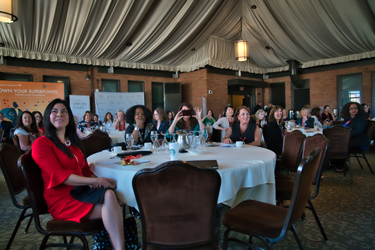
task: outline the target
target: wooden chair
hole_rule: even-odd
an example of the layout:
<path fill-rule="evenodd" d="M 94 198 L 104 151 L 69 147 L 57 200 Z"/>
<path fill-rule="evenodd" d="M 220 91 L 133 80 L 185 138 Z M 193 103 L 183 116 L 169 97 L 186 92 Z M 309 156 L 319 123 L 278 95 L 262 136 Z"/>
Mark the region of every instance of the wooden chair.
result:
<path fill-rule="evenodd" d="M 297 170 L 296 175 L 291 202 L 289 208 L 286 208 L 274 205 L 253 200 L 247 200 L 242 202 L 224 214 L 223 219 L 224 224 L 227 228 L 224 234 L 223 245 L 223 249 L 226 250 L 228 246 L 228 241 L 234 241 L 255 249 L 262 249 L 257 246 L 253 245 L 253 236 L 259 239 L 265 244 L 267 249 L 272 249 L 271 244 L 276 243 L 282 240 L 288 230 L 292 231 L 300 249 L 304 249 L 301 241 L 295 229 L 294 223 L 301 218 L 304 212 L 306 201 L 309 195 L 311 186 L 316 172 L 319 166 L 319 159 L 320 149 L 315 150 L 301 162 Z M 235 238 L 229 238 L 229 232 L 234 231 L 249 235 L 249 242 L 245 242 Z"/>
<path fill-rule="evenodd" d="M 350 183 L 352 183 L 352 177 L 350 161 L 349 156 L 349 143 L 351 132 L 351 130 L 342 126 L 334 126 L 334 127 L 323 129 L 323 133 L 330 143 L 330 145 L 327 152 L 326 157 L 331 160 L 343 160 L 348 162 L 350 178 Z M 344 171 L 344 177 L 346 172 L 347 171 Z"/>
<path fill-rule="evenodd" d="M 369 147 L 373 136 L 374 136 L 375 132 L 375 124 L 371 121 L 367 121 L 367 125 L 366 126 L 365 131 L 368 140 L 367 143 L 365 151 L 362 147 L 349 148 L 349 153 L 350 157 L 356 157 L 357 160 L 361 168 L 363 169 L 363 167 L 359 159 L 359 158 L 363 158 L 366 162 L 372 174 L 374 174 L 374 173 L 365 155 L 365 153 L 367 153 Z"/>
<path fill-rule="evenodd" d="M 75 221 L 50 220 L 46 223 L 45 228 L 41 225 L 40 216 L 48 213 L 48 208 L 43 194 L 44 192 L 44 184 L 41 174 L 41 170 L 34 161 L 31 155 L 31 150 L 19 158 L 18 162 L 18 166 L 22 172 L 30 200 L 33 211 L 32 215 L 36 225 L 37 231 L 42 234 L 45 235 L 39 249 L 45 249 L 49 247 L 64 247 L 69 249 L 73 247 L 77 247 L 81 249 L 89 249 L 88 243 L 84 235 L 94 235 L 104 230 L 102 219 L 88 220 L 81 223 L 73 222 Z M 59 236 L 63 237 L 63 242 L 59 243 L 53 243 L 47 244 L 50 236 Z M 73 242 L 76 237 L 80 239 L 82 243 L 82 245 Z M 71 237 L 69 243 L 67 239 L 69 236 Z"/>
<path fill-rule="evenodd" d="M 214 222 L 216 208 L 219 191 L 221 183 L 221 178 L 217 171 L 212 169 L 201 169 L 184 162 L 178 161 L 172 161 L 160 165 L 153 169 L 146 169 L 138 171 L 134 177 L 132 182 L 134 191 L 141 215 L 142 227 L 142 249 L 217 249 L 215 237 Z"/>
<path fill-rule="evenodd" d="M 315 186 L 315 190 L 314 194 L 307 199 L 308 204 L 307 208 L 311 210 L 321 232 L 321 233 L 326 242 L 328 239 L 317 214 L 312 202 L 313 199 L 316 198 L 319 192 L 320 180 L 321 180 L 322 168 L 326 153 L 329 145 L 329 141 L 325 137 L 325 136 L 321 134 L 317 134 L 311 137 L 307 137 L 304 145 L 303 153 L 303 157 L 309 156 L 314 149 L 319 148 L 321 151 L 319 158 L 319 166 L 315 175 L 314 180 Z M 277 182 L 276 187 L 276 198 L 279 204 L 286 200 L 290 200 L 292 196 L 294 185 L 294 180 L 284 180 Z"/>
<path fill-rule="evenodd" d="M 296 172 L 302 158 L 302 153 L 306 137 L 300 130 L 294 130 L 296 131 L 288 132 L 285 136 L 283 142 L 283 151 L 281 157 L 280 163 L 281 167 L 286 169 L 289 172 Z M 276 182 L 277 187 L 277 180 L 291 180 L 291 177 L 280 172 L 276 170 L 275 174 Z"/>
<path fill-rule="evenodd" d="M 22 211 L 12 234 L 5 249 L 8 250 L 10 248 L 19 228 L 23 220 L 29 217 L 31 217 L 25 229 L 25 233 L 27 233 L 30 226 L 32 220 L 31 213 L 26 214 L 27 210 L 32 207 L 31 206 L 30 200 L 28 195 L 23 198 L 21 205 L 17 200 L 18 195 L 24 191 L 26 187 L 23 181 L 22 175 L 19 170 L 17 166 L 17 161 L 21 154 L 20 150 L 17 146 L 6 143 L 0 143 L 0 166 L 2 171 L 13 203 L 17 208 L 22 209 Z"/>
<path fill-rule="evenodd" d="M 91 155 L 106 149 L 110 149 L 112 142 L 111 144 L 111 139 L 107 133 L 99 130 L 98 129 L 88 136 L 81 139 L 84 151 L 84 154 L 86 158 Z"/>

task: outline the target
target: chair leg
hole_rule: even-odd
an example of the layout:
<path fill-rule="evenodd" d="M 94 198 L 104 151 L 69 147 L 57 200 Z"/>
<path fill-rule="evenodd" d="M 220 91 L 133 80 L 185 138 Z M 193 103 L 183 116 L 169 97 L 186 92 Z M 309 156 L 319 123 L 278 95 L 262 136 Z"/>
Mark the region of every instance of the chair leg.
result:
<path fill-rule="evenodd" d="M 29 207 L 25 207 L 27 208 L 24 208 L 20 215 L 16 225 L 10 239 L 9 240 L 7 245 L 5 249 L 8 250 L 9 250 L 16 235 L 21 223 L 26 217 L 31 216 L 31 214 L 25 216 L 25 214 Z"/>
<path fill-rule="evenodd" d="M 28 231 L 33 219 L 33 217 L 31 216 L 29 221 L 25 229 L 24 233 L 25 235 Z"/>
<path fill-rule="evenodd" d="M 359 159 L 357 154 L 355 153 L 354 155 L 356 158 L 362 170 L 363 170 L 363 167 Z"/>
<path fill-rule="evenodd" d="M 295 238 L 300 250 L 304 250 L 302 243 L 300 239 L 300 238 L 297 233 L 294 225 L 292 225 L 290 229 L 292 232 Z"/>
<path fill-rule="evenodd" d="M 310 199 L 308 199 L 308 201 L 309 207 L 308 207 L 312 212 L 317 223 L 323 237 L 325 241 L 328 241 L 328 239 L 326 235 L 322 225 L 317 214 L 315 209 Z"/>
<path fill-rule="evenodd" d="M 228 227 L 224 233 L 223 238 L 223 250 L 227 250 L 228 240 L 229 232 L 232 230 L 229 228 Z"/>
<path fill-rule="evenodd" d="M 372 174 L 374 175 L 374 173 L 366 157 L 364 153 L 362 153 L 363 157 L 365 160 Z"/>

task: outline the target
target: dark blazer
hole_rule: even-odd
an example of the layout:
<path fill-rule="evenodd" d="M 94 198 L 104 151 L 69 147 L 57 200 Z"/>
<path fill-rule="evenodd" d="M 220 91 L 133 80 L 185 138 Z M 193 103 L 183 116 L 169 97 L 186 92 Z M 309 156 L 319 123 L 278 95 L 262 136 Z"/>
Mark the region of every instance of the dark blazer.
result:
<path fill-rule="evenodd" d="M 267 137 L 266 135 L 267 141 L 266 139 L 267 148 L 271 150 L 277 154 L 281 154 L 282 153 L 283 141 L 283 137 L 279 126 L 276 121 L 271 121 L 273 122 L 269 122 L 267 126 Z"/>
<path fill-rule="evenodd" d="M 145 123 L 144 127 L 143 128 L 139 130 L 139 135 L 137 143 L 135 140 L 134 144 L 137 145 L 142 145 L 146 142 L 152 142 L 151 137 L 151 131 L 156 131 L 156 127 L 151 123 Z M 129 124 L 126 130 L 125 136 L 129 133 L 133 133 L 135 126 L 135 124 Z"/>
<path fill-rule="evenodd" d="M 305 127 L 310 128 L 314 128 L 314 119 L 310 117 L 308 117 L 307 121 L 305 123 Z M 298 118 L 296 121 L 296 124 L 300 126 L 302 126 L 302 118 Z"/>
<path fill-rule="evenodd" d="M 160 133 L 159 134 L 163 133 L 161 134 L 166 134 L 168 129 L 169 129 L 169 127 L 170 125 L 168 120 L 164 121 L 160 124 L 159 129 L 156 130 Z M 152 123 L 153 123 L 156 128 L 157 126 L 157 121 L 153 120 Z M 159 138 L 160 139 L 163 139 L 165 137 L 161 136 L 161 138 L 160 138 L 160 135 Z"/>
<path fill-rule="evenodd" d="M 356 147 L 367 146 L 367 141 L 368 139 L 365 130 L 367 124 L 367 120 L 366 119 L 363 115 L 359 114 L 357 114 L 347 125 L 346 127 L 351 129 L 351 135 L 349 143 L 349 147 Z M 344 125 L 347 121 L 347 120 L 343 122 Z"/>
<path fill-rule="evenodd" d="M 4 133 L 3 137 L 7 138 L 6 139 L 5 142 L 11 143 L 12 141 L 10 133 L 10 131 L 13 127 L 12 122 L 7 121 L 3 120 L 1 123 L 1 127 L 4 131 Z"/>
<path fill-rule="evenodd" d="M 321 116 L 322 116 L 322 120 L 325 121 L 327 118 L 326 114 L 323 112 Z M 328 115 L 331 123 L 333 120 L 333 118 L 331 114 L 329 112 Z"/>

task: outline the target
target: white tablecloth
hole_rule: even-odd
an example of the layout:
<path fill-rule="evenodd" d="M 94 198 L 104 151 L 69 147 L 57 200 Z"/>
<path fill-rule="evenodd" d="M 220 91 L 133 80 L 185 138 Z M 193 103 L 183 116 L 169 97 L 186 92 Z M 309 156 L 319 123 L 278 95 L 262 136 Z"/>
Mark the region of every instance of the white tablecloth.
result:
<path fill-rule="evenodd" d="M 275 181 L 274 172 L 276 157 L 272 151 L 259 147 L 245 145 L 241 148 L 206 147 L 207 151 L 201 155 L 193 155 L 189 153 L 179 154 L 179 160 L 217 160 L 219 167 L 218 172 L 221 176 L 222 182 L 218 199 L 218 203 L 224 203 L 230 206 L 234 206 L 244 200 L 251 199 L 265 202 L 275 204 Z M 160 164 L 170 160 L 169 154 L 148 155 L 140 158 L 151 162 L 135 166 L 123 166 L 116 164 L 120 158 L 110 159 L 114 155 L 108 151 L 97 153 L 88 157 L 88 162 L 94 162 L 95 166 L 92 170 L 97 176 L 110 178 L 117 180 L 117 194 L 120 201 L 138 209 L 132 186 L 132 181 L 133 177 L 138 170 L 145 168 L 154 168 Z"/>
<path fill-rule="evenodd" d="M 121 143 L 121 142 L 125 142 L 125 131 L 117 131 L 113 133 L 109 133 L 109 137 L 112 139 L 112 144 Z"/>
<path fill-rule="evenodd" d="M 297 129 L 295 128 L 291 130 L 286 131 L 289 132 L 296 130 L 300 130 L 306 137 L 312 136 L 316 134 L 323 134 L 323 129 L 321 128 L 318 129 L 320 130 L 315 130 L 313 131 L 310 129 L 307 130 L 307 133 L 305 129 Z"/>

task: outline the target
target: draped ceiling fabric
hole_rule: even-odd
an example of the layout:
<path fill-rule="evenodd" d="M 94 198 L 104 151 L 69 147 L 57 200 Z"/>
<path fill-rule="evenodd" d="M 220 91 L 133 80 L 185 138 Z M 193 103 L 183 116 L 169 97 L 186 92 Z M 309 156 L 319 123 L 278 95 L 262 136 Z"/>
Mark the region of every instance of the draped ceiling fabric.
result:
<path fill-rule="evenodd" d="M 143 69 L 189 72 L 208 65 L 219 68 L 230 69 L 262 74 L 288 70 L 286 61 L 294 59 L 301 62 L 303 68 L 338 63 L 375 57 L 375 0 L 144 0 L 18 0 L 18 14 L 19 21 L 11 24 L 0 23 L 0 40 L 5 46 L 0 48 L 0 55 L 21 58 L 58 62 Z M 236 62 L 234 54 L 234 42 L 242 38 L 250 43 L 250 59 L 245 62 Z"/>

